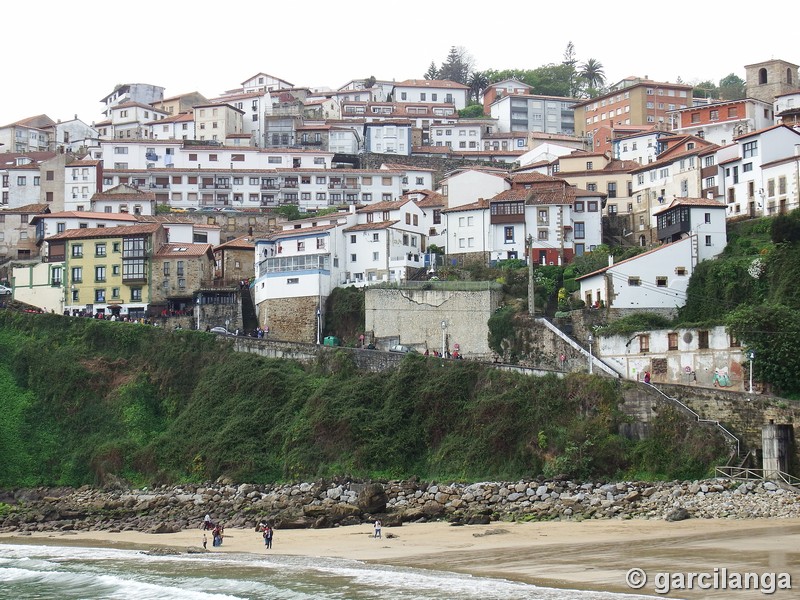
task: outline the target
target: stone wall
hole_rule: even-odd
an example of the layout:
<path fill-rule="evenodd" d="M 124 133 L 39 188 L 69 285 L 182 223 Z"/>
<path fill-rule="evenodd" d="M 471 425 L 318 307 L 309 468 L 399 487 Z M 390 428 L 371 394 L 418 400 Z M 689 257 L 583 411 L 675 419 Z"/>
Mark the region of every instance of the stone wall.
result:
<path fill-rule="evenodd" d="M 317 338 L 317 328 L 316 317 L 319 300 L 317 296 L 298 297 L 273 299 L 259 303 L 258 312 L 259 326 L 264 328 L 269 327 L 271 337 L 281 340 L 313 343 Z"/>
<path fill-rule="evenodd" d="M 406 522 L 422 522 L 442 519 L 461 525 L 486 524 L 498 520 L 525 520 L 639 518 L 675 521 L 692 518 L 800 518 L 800 504 L 797 491 L 783 489 L 773 482 L 742 482 L 715 479 L 707 481 L 587 483 L 568 481 L 531 481 L 463 483 L 408 481 L 366 482 L 342 480 L 266 485 L 225 482 L 139 490 L 121 489 L 102 491 L 85 486 L 76 490 L 61 488 L 22 490 L 0 494 L 0 500 L 9 506 L 0 517 L 0 532 L 21 532 L 106 530 L 111 531 L 132 530 L 153 533 L 168 533 L 201 527 L 204 513 L 227 528 L 238 527 L 254 530 L 262 519 L 277 529 L 322 528 L 368 523 L 379 517 L 386 527 L 400 526 Z"/>
<path fill-rule="evenodd" d="M 675 398 L 705 419 L 719 422 L 739 439 L 741 444 L 740 453 L 742 457 L 750 450 L 755 454 L 754 468 L 761 468 L 762 427 L 772 422 L 779 425 L 792 425 L 794 440 L 800 438 L 800 405 L 773 396 L 743 393 L 716 388 L 676 385 L 658 385 L 658 389 L 671 397 Z M 623 390 L 623 412 L 632 417 L 634 422 L 628 425 L 622 433 L 632 437 L 645 438 L 649 430 L 649 424 L 658 413 L 660 406 L 671 403 L 645 384 L 627 383 Z M 795 442 L 794 465 L 800 465 L 800 452 Z M 710 435 L 718 435 L 718 430 L 711 425 L 697 424 L 708 428 Z"/>
<path fill-rule="evenodd" d="M 501 294 L 500 290 L 464 291 L 447 290 L 442 287 L 431 289 L 398 288 L 388 289 L 371 287 L 366 290 L 365 303 L 365 331 L 372 331 L 379 347 L 387 348 L 394 343 L 408 344 L 421 352 L 442 349 L 443 336 L 442 321 L 446 323 L 444 338 L 445 349 L 451 352 L 458 348 L 465 358 L 491 358 L 492 352 L 488 345 L 488 320 L 500 304 Z"/>

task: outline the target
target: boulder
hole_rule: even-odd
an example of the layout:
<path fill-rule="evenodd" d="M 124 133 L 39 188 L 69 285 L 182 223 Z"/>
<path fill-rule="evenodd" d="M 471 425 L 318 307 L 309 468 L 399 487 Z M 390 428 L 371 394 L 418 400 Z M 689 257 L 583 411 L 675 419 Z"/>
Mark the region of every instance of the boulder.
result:
<path fill-rule="evenodd" d="M 690 514 L 688 512 L 685 508 L 679 508 L 672 511 L 666 515 L 665 520 L 669 522 L 673 522 L 685 520 L 690 518 Z"/>
<path fill-rule="evenodd" d="M 357 501 L 357 506 L 362 512 L 371 513 L 377 513 L 385 511 L 388 500 L 388 496 L 385 491 L 383 486 L 379 483 L 373 483 L 368 485 L 359 493 Z"/>

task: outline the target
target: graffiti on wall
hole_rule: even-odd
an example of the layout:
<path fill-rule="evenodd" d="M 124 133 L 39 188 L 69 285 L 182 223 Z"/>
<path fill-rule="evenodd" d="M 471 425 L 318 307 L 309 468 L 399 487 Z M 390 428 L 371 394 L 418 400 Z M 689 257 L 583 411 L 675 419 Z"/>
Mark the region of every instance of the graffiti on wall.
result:
<path fill-rule="evenodd" d="M 732 384 L 728 372 L 728 367 L 722 368 L 716 368 L 714 372 L 713 383 L 714 387 L 730 387 Z"/>

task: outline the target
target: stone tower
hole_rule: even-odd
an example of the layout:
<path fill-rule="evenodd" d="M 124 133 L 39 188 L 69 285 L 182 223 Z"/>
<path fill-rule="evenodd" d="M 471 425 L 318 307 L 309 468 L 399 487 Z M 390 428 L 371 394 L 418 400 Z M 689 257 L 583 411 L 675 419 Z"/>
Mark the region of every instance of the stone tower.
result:
<path fill-rule="evenodd" d="M 798 65 L 781 60 L 775 59 L 745 66 L 746 72 L 746 97 L 753 98 L 772 104 L 777 95 L 784 94 L 797 89 L 800 85 L 798 81 Z"/>

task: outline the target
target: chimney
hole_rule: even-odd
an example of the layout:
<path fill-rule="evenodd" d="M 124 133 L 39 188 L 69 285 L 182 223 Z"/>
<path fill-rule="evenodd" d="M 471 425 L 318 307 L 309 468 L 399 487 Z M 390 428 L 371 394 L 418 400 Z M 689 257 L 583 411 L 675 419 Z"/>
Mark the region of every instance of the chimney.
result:
<path fill-rule="evenodd" d="M 614 265 L 614 258 L 612 254 L 609 254 L 608 257 L 608 266 L 611 267 Z"/>

